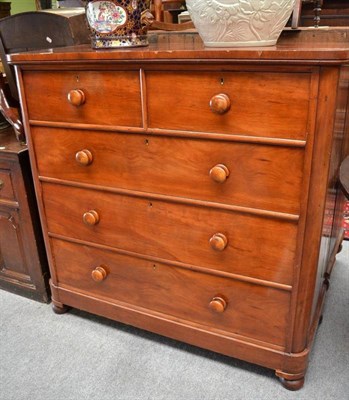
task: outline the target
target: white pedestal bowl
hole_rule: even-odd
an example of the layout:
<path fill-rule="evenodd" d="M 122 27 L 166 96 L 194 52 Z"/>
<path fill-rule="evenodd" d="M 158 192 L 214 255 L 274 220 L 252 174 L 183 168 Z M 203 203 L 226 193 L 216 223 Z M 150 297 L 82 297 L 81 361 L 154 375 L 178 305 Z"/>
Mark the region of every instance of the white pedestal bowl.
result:
<path fill-rule="evenodd" d="M 292 12 L 296 0 L 186 0 L 187 7 L 193 22 L 206 46 L 213 47 L 234 47 L 257 46 L 270 46 L 275 45 Z"/>

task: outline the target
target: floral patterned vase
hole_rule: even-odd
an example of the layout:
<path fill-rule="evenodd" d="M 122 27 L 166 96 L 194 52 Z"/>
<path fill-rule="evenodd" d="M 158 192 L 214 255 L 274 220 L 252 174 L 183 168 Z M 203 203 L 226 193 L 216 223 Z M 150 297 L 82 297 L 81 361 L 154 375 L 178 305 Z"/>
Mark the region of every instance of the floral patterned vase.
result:
<path fill-rule="evenodd" d="M 215 47 L 269 46 L 275 45 L 293 10 L 296 0 L 186 0 L 187 7 L 193 22 L 206 46 Z"/>
<path fill-rule="evenodd" d="M 149 10 L 150 4 L 150 0 L 89 0 L 86 5 L 86 18 L 91 31 L 91 40 L 93 48 L 112 48 L 129 47 L 144 46 L 148 45 L 147 32 L 149 27 L 153 21 L 153 17 Z"/>

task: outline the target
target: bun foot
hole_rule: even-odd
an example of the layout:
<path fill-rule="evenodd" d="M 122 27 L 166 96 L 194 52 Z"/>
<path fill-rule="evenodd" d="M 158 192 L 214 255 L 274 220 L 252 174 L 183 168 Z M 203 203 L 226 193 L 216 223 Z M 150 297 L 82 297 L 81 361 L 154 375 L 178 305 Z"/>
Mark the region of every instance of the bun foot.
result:
<path fill-rule="evenodd" d="M 280 381 L 284 388 L 291 391 L 296 391 L 302 388 L 304 384 L 304 377 L 300 379 L 296 380 L 289 380 L 279 377 Z"/>
<path fill-rule="evenodd" d="M 62 314 L 66 313 L 69 309 L 70 308 L 64 305 L 62 305 L 52 304 L 52 309 L 55 314 Z"/>

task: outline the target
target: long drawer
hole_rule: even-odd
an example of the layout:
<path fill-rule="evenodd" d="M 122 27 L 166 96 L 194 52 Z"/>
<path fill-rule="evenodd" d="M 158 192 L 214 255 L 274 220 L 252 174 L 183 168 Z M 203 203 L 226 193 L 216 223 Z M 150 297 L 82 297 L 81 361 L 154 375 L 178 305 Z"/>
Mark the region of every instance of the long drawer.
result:
<path fill-rule="evenodd" d="M 296 247 L 297 223 L 258 216 L 162 201 L 114 194 L 47 183 L 43 183 L 43 197 L 48 229 L 51 234 L 56 234 L 105 245 L 171 261 L 201 266 L 207 268 L 225 271 L 291 285 Z"/>
<path fill-rule="evenodd" d="M 310 97 L 310 73 L 244 72 L 178 72 L 148 71 L 146 75 L 148 113 L 150 127 L 163 129 L 208 132 L 297 139 L 302 139 L 306 138 Z"/>
<path fill-rule="evenodd" d="M 32 135 L 36 153 L 38 154 L 38 167 L 40 176 L 98 185 L 169 195 L 289 213 L 299 213 L 304 155 L 303 149 L 205 140 L 164 137 L 130 134 L 95 132 L 77 130 L 32 127 Z M 91 155 L 89 160 L 85 154 Z"/>
<path fill-rule="evenodd" d="M 139 76 L 139 71 L 53 71 L 39 72 L 31 71 L 24 73 L 24 88 L 26 95 L 29 119 L 42 121 L 91 124 L 121 126 L 142 127 L 141 98 Z M 67 99 L 69 95 L 71 102 Z M 78 105 L 79 101 L 83 103 Z"/>
<path fill-rule="evenodd" d="M 284 346 L 289 306 L 290 296 L 287 292 L 191 271 L 135 258 L 59 240 L 51 240 L 58 283 L 59 287 L 66 287 L 93 297 L 106 299 L 113 302 L 122 302 L 165 314 L 173 318 L 179 318 L 201 324 L 209 328 L 214 328 L 274 344 Z M 100 280 L 95 282 L 91 273 Z"/>

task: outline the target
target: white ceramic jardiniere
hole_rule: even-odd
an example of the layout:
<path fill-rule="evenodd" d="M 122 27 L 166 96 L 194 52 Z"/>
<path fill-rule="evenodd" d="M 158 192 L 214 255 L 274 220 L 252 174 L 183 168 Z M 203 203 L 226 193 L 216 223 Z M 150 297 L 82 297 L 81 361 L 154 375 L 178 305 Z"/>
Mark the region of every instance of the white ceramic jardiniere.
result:
<path fill-rule="evenodd" d="M 296 0 L 186 0 L 187 7 L 193 22 L 206 46 L 215 47 L 269 46 L 275 45 L 292 12 Z"/>

